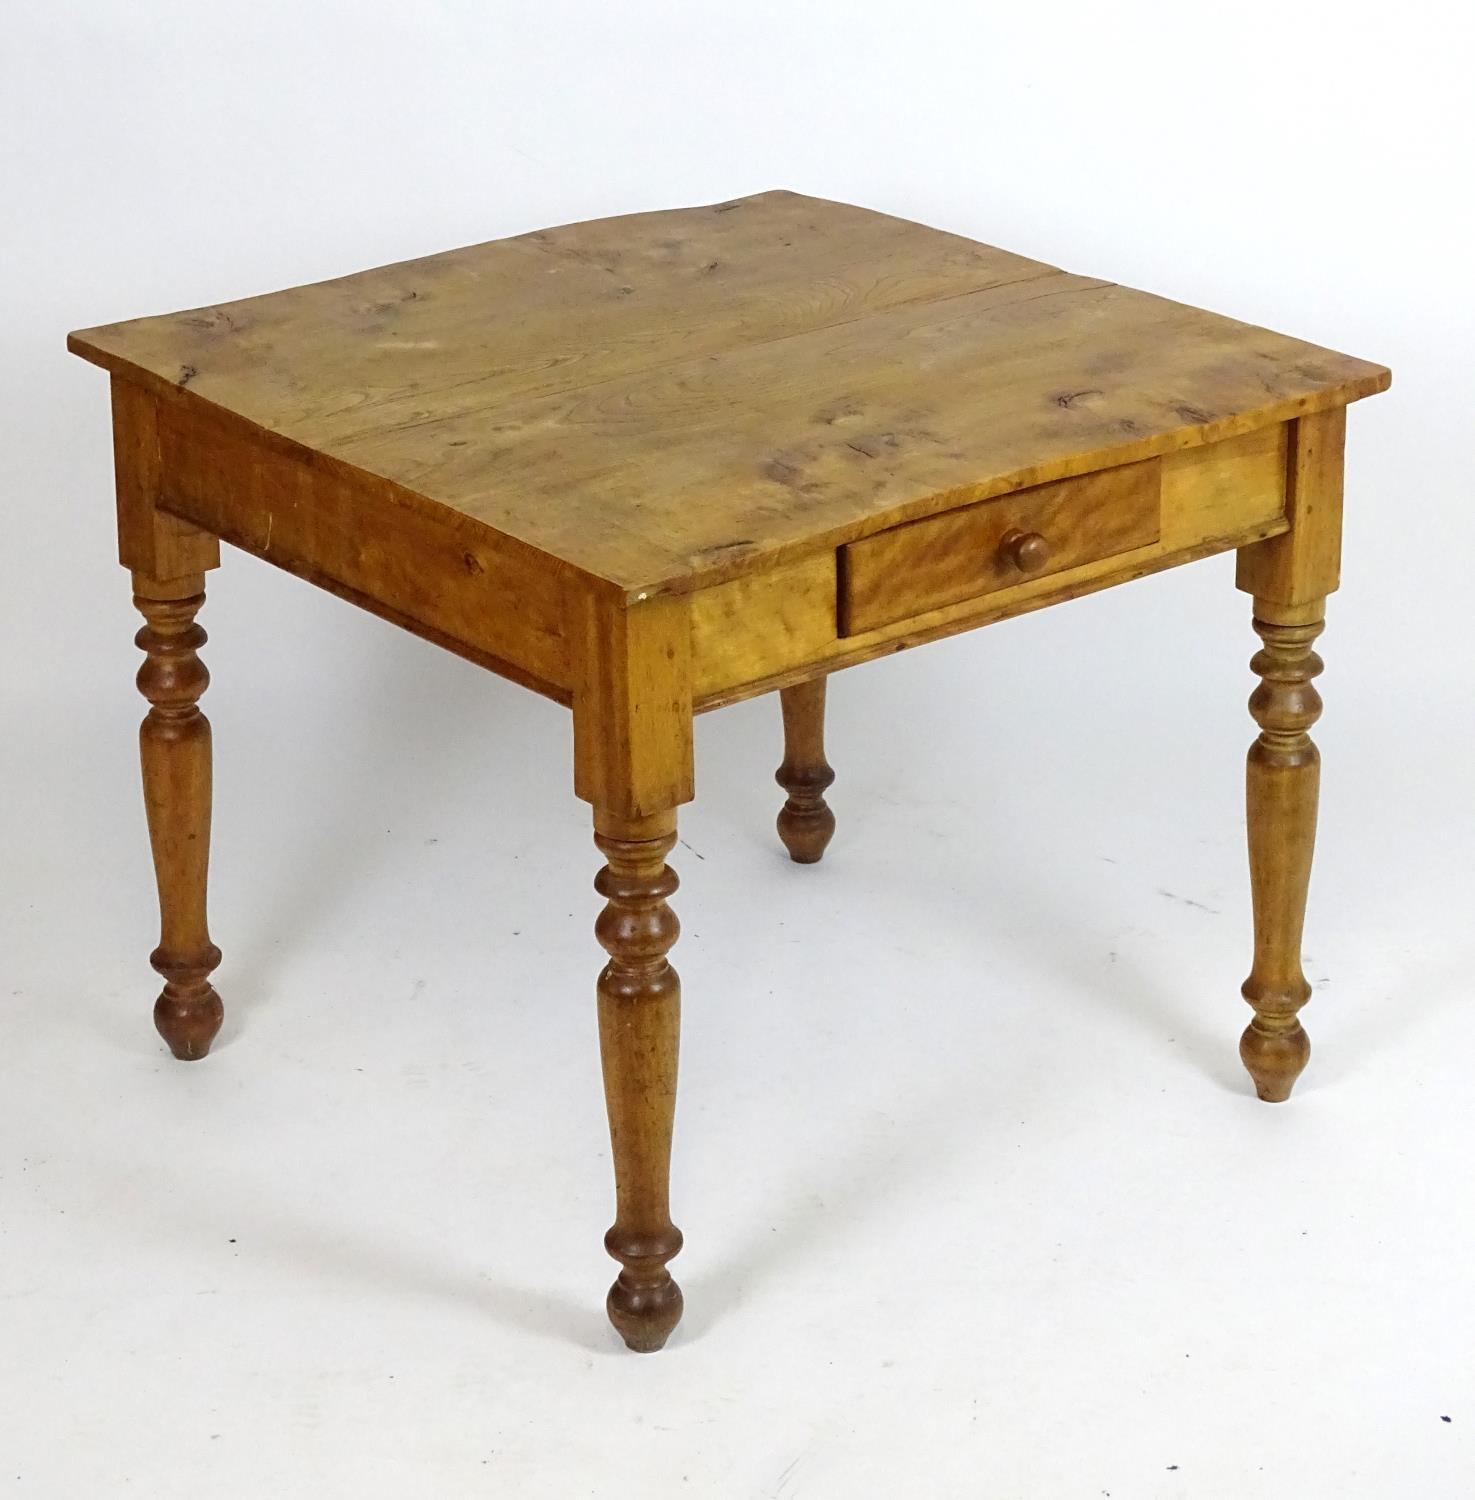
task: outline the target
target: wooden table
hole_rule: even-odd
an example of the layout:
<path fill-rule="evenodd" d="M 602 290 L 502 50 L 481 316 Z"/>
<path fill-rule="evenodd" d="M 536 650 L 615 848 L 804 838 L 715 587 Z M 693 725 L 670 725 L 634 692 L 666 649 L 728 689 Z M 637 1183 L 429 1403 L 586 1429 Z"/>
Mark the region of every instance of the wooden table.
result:
<path fill-rule="evenodd" d="M 683 1243 L 667 1208 L 680 990 L 673 967 L 676 809 L 693 797 L 692 715 L 778 689 L 785 723 L 780 834 L 795 860 L 818 861 L 833 831 L 822 737 L 826 673 L 1235 547 L 1260 638 L 1247 781 L 1254 952 L 1241 1054 L 1262 1099 L 1285 1100 L 1308 1057 L 1300 944 L 1318 795 L 1316 640 L 1338 575 L 1345 405 L 1388 386 L 1387 370 L 1267 331 L 881 214 L 780 191 L 713 205 L 564 226 L 237 302 L 73 333 L 69 348 L 111 372 L 120 554 L 142 614 L 143 778 L 162 917 L 156 1026 L 178 1058 L 203 1058 L 223 1019 L 205 903 L 212 770 L 197 612 L 222 539 L 572 708 L 576 794 L 592 805 L 604 906 L 595 934 L 610 957 L 598 980 L 599 1023 L 618 1208 L 605 1246 L 623 1266 L 607 1298 L 610 1318 L 632 1349 L 659 1349 L 680 1317 L 683 1297 L 665 1267 Z"/>

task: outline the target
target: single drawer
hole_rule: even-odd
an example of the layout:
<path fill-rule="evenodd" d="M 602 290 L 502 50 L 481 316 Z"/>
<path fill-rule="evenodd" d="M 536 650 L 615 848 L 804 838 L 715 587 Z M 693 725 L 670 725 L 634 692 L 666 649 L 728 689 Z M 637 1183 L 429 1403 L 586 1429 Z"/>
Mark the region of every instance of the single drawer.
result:
<path fill-rule="evenodd" d="M 840 547 L 839 628 L 842 635 L 856 635 L 945 606 L 988 595 L 1045 576 L 1152 544 L 1160 537 L 1161 460 L 1151 459 L 1017 492 L 888 530 Z"/>

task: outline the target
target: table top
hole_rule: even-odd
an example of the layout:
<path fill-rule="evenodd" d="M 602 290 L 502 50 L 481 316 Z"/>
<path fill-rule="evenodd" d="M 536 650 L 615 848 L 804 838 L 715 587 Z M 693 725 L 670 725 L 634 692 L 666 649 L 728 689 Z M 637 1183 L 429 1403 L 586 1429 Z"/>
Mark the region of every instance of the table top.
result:
<path fill-rule="evenodd" d="M 776 191 L 704 207 L 617 217 L 527 234 L 245 300 L 74 332 L 71 350 L 128 379 L 221 407 L 281 441 L 388 481 L 424 501 L 447 506 L 622 590 L 683 591 L 995 494 L 1228 437 L 1386 389 L 1386 369 L 1269 331 L 862 208 Z"/>

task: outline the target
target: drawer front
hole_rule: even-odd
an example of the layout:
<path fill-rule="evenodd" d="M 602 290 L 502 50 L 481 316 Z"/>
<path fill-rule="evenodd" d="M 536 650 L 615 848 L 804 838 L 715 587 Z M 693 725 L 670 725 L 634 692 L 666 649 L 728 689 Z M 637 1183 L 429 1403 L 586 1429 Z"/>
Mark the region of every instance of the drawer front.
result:
<path fill-rule="evenodd" d="M 840 547 L 839 628 L 842 635 L 856 635 L 943 607 L 992 594 L 1028 581 L 1149 545 L 1159 540 L 1161 520 L 1161 460 L 1151 459 L 1017 492 L 886 531 Z"/>

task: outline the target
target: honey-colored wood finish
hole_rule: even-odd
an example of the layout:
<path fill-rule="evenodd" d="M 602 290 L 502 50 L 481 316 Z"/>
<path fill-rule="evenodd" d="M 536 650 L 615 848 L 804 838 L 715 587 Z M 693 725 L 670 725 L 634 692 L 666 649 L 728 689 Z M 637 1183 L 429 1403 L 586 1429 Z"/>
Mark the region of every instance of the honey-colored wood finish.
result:
<path fill-rule="evenodd" d="M 826 760 L 824 745 L 824 723 L 826 699 L 826 679 L 821 677 L 780 690 L 785 752 L 775 778 L 788 794 L 777 820 L 777 831 L 793 862 L 804 864 L 818 863 L 833 837 L 836 822 L 823 793 L 834 783 L 835 773 Z"/>
<path fill-rule="evenodd" d="M 206 681 L 194 617 L 222 539 L 571 708 L 575 794 L 592 804 L 606 906 L 596 931 L 609 957 L 596 992 L 616 1182 L 610 1317 L 631 1348 L 660 1348 L 681 1316 L 681 1295 L 665 1266 L 681 1246 L 668 1198 L 679 1020 L 669 865 L 678 808 L 694 796 L 693 714 L 778 689 L 786 731 L 779 834 L 795 860 L 819 859 L 833 829 L 822 731 L 827 673 L 1234 548 L 1263 640 L 1248 788 L 1256 931 L 1245 1058 L 1264 1097 L 1283 1097 L 1305 1057 L 1299 946 L 1315 809 L 1313 638 L 1338 569 L 1345 406 L 1389 384 L 1382 367 L 872 211 L 777 191 L 709 206 L 564 226 L 256 298 L 75 332 L 69 347 L 111 373 L 119 551 L 144 613 L 144 777 L 163 915 L 161 1029 L 179 1056 L 203 1056 L 221 1020 L 204 906 L 209 813 L 209 731 L 196 703 Z"/>
<path fill-rule="evenodd" d="M 700 712 L 810 677 L 819 663 L 830 671 L 993 622 L 1285 532 L 1287 528 L 1287 423 L 1232 439 L 1170 454 L 1161 461 L 1161 535 L 1152 544 L 1038 577 L 856 634 L 841 634 L 837 603 L 841 585 L 836 553 L 829 551 L 758 574 L 703 589 L 692 597 L 692 642 L 695 704 Z"/>
<path fill-rule="evenodd" d="M 679 1045 L 680 982 L 666 956 L 679 934 L 679 924 L 666 899 L 677 889 L 677 878 L 665 861 L 676 841 L 674 814 L 633 821 L 595 808 L 596 843 L 608 861 L 594 883 L 608 903 L 596 923 L 596 936 L 610 957 L 598 983 L 599 1031 L 617 1191 L 617 1219 L 605 1237 L 606 1248 L 623 1266 L 607 1297 L 607 1314 L 629 1347 L 640 1353 L 661 1349 L 684 1309 L 681 1291 L 665 1267 L 682 1247 L 682 1235 L 670 1219 L 668 1187 Z"/>
<path fill-rule="evenodd" d="M 685 591 L 995 495 L 1236 436 L 1383 389 L 1387 371 L 1268 331 L 1042 264 L 927 227 L 790 193 L 767 193 L 729 203 L 544 231 L 262 297 L 74 333 L 72 349 L 157 393 L 183 394 L 192 410 L 225 409 L 255 426 L 259 441 L 323 466 L 377 476 L 384 501 L 432 514 L 447 508 L 579 574 L 630 594 Z"/>
<path fill-rule="evenodd" d="M 631 603 L 606 595 L 584 595 L 572 622 L 577 635 L 578 681 L 573 703 L 574 785 L 576 794 L 599 808 L 631 819 L 668 811 L 691 799 L 694 793 L 689 610 L 685 598 L 662 598 Z"/>
<path fill-rule="evenodd" d="M 1290 607 L 1312 605 L 1339 586 L 1346 414 L 1343 407 L 1295 421 L 1289 435 L 1285 509 L 1288 525 L 1282 534 L 1241 550 L 1237 560 L 1237 586 L 1245 592 L 1278 605 Z"/>
<path fill-rule="evenodd" d="M 573 676 L 562 580 L 517 542 L 494 535 L 450 509 L 407 506 L 378 479 L 267 439 L 235 417 L 167 391 L 133 398 L 149 404 L 161 467 L 168 476 L 168 506 L 202 532 L 220 538 L 561 702 L 570 700 Z"/>
<path fill-rule="evenodd" d="M 1255 935 L 1253 968 L 1241 991 L 1256 1013 L 1241 1039 L 1240 1052 L 1261 1100 L 1284 1102 L 1309 1058 L 1310 1043 L 1297 1015 L 1312 993 L 1302 968 L 1301 944 L 1315 833 L 1319 786 L 1319 753 L 1308 732 L 1321 713 L 1322 702 L 1313 682 L 1323 665 L 1311 646 L 1323 629 L 1320 601 L 1306 607 L 1280 606 L 1257 599 L 1254 625 L 1264 644 L 1250 664 L 1261 679 L 1249 702 L 1260 731 L 1247 760 L 1247 819 Z"/>
<path fill-rule="evenodd" d="M 165 460 L 158 422 L 159 399 L 126 380 L 115 377 L 111 383 L 116 504 L 120 561 L 125 568 L 151 579 L 172 580 L 206 572 L 219 566 L 219 539 L 162 506 Z"/>
<path fill-rule="evenodd" d="M 205 599 L 202 573 L 164 582 L 134 573 L 135 604 L 147 620 L 135 639 L 147 656 L 137 675 L 138 688 L 151 705 L 139 731 L 145 805 L 155 868 L 161 917 L 161 938 L 150 960 L 166 982 L 153 1010 L 156 1027 L 176 1057 L 188 1061 L 205 1057 L 223 1021 L 223 1004 L 208 979 L 222 957 L 207 933 L 206 902 L 212 791 L 211 731 L 197 702 L 209 683 L 209 673 L 197 653 L 207 636 L 194 619 Z"/>
<path fill-rule="evenodd" d="M 1157 542 L 1160 533 L 1161 461 L 1155 459 L 1033 488 L 882 532 L 840 548 L 840 629 L 845 636 L 857 635 L 952 604 L 998 592 L 1024 580 L 1110 559 Z"/>
<path fill-rule="evenodd" d="M 1303 972 L 1301 946 L 1316 827 L 1320 771 L 1320 754 L 1309 734 L 1323 707 L 1313 680 L 1323 668 L 1312 646 L 1324 627 L 1325 598 L 1339 583 L 1344 471 L 1345 409 L 1339 408 L 1292 423 L 1288 452 L 1287 513 L 1290 529 L 1239 552 L 1237 585 L 1254 595 L 1254 626 L 1264 645 L 1250 663 L 1261 679 L 1249 702 L 1260 731 L 1247 762 L 1247 821 L 1255 932 L 1253 968 L 1242 992 L 1256 1013 L 1241 1041 L 1241 1055 L 1262 1100 L 1284 1102 L 1309 1059 L 1310 1042 L 1297 1014 L 1312 994 Z"/>

